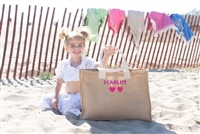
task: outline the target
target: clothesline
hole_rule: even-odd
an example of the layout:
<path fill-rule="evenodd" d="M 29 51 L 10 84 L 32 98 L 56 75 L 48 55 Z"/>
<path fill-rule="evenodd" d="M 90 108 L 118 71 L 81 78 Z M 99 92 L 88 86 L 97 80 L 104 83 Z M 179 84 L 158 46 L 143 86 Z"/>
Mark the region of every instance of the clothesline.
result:
<path fill-rule="evenodd" d="M 182 15 L 178 14 L 171 14 L 170 16 L 164 13 L 156 12 L 157 11 L 152 11 L 147 14 L 147 18 L 145 22 L 144 18 L 145 20 L 145 13 L 141 11 L 128 10 L 127 13 L 127 18 L 129 27 L 130 25 L 131 32 L 133 35 L 136 46 L 139 46 L 139 39 L 142 32 L 149 30 L 153 30 L 154 34 L 155 38 L 156 37 L 160 34 L 167 31 L 168 30 L 172 29 L 176 30 L 177 36 L 182 39 L 183 39 L 186 45 L 193 41 L 193 38 L 195 38 L 195 36 L 193 32 Z M 86 15 L 87 19 L 85 25 L 90 27 L 92 29 L 92 33 L 97 36 L 90 39 L 91 41 L 98 42 L 98 28 L 102 26 L 106 20 L 107 16 L 108 17 L 107 21 L 109 28 L 109 29 L 113 31 L 113 34 L 117 34 L 119 30 L 124 22 L 126 15 L 125 11 L 120 9 L 115 8 L 107 10 L 102 8 L 89 8 L 87 11 Z"/>

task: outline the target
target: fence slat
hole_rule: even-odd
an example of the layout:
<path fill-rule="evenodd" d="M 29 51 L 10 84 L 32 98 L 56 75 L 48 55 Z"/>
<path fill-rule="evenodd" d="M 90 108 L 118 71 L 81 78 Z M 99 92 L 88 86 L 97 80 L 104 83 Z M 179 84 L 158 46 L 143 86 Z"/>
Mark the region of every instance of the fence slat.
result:
<path fill-rule="evenodd" d="M 194 38 L 193 42 L 191 44 L 191 49 L 189 58 L 187 66 L 183 66 L 186 67 L 190 67 L 190 63 L 192 58 L 192 53 L 194 49 L 196 38 Z M 194 30 L 194 34 L 196 35 L 198 31 L 198 27 L 197 26 Z M 197 22 L 198 18 L 198 16 L 196 16 L 194 22 Z M 186 61 L 187 61 L 187 60 L 186 59 Z"/>
<path fill-rule="evenodd" d="M 132 50 L 129 62 L 128 62 L 131 68 L 133 65 L 133 63 L 131 66 L 132 56 L 133 58 L 133 54 L 134 50 L 133 52 L 134 49 L 130 49 L 128 50 Z M 133 45 L 132 44 L 131 44 L 133 39 L 133 35 L 131 35 L 131 40 L 130 38 L 129 46 Z M 128 30 L 130 31 L 130 29 Z M 131 32 L 129 32 L 129 33 L 130 33 Z M 135 46 L 133 46 L 133 47 L 134 47 Z"/>
<path fill-rule="evenodd" d="M 0 79 L 2 76 L 3 70 L 5 62 L 7 48 L 8 40 L 9 33 L 10 21 L 11 6 L 12 5 L 9 5 L 8 16 L 7 20 L 6 33 L 4 47 L 2 61 L 0 73 Z"/>
<path fill-rule="evenodd" d="M 42 37 L 40 47 L 40 51 L 39 49 L 40 53 L 39 57 L 38 70 L 38 74 L 37 75 L 41 74 L 40 73 L 41 68 L 40 70 L 41 66 L 40 64 L 41 64 L 42 55 L 44 40 L 45 34 L 47 21 L 49 12 L 49 8 L 48 6 L 45 19 L 44 26 L 42 32 L 43 30 L 42 35 Z M 43 70 L 44 72 L 44 67 Z"/>
<path fill-rule="evenodd" d="M 121 49 L 122 45 L 123 37 L 124 39 L 125 28 L 123 29 L 123 30 L 121 38 L 120 43 L 118 48 Z M 117 54 L 115 62 L 115 65 L 117 65 L 117 61 L 119 54 L 118 52 Z M 127 25 L 127 18 L 125 17 L 124 27 Z M 122 24 L 121 22 L 120 27 L 121 29 Z M 118 36 L 117 38 L 116 42 L 117 44 Z M 120 32 L 120 28 L 119 31 L 117 32 Z M 119 34 L 118 33 L 118 35 L 119 35 Z M 111 59 L 111 61 L 112 61 L 112 60 Z"/>
<path fill-rule="evenodd" d="M 139 57 L 139 55 L 138 54 L 135 54 L 135 58 L 133 63 L 133 67 L 135 67 L 135 63 L 137 62 L 137 57 Z M 142 41 L 143 31 L 140 36 L 139 44 L 141 44 L 141 41 Z M 135 43 L 135 39 L 134 39 L 134 49 L 133 50 L 138 49 L 136 48 L 137 47 Z M 141 53 L 139 52 L 139 53 Z M 136 65 L 138 64 L 138 63 Z M 139 47 L 139 46 L 138 46 Z M 136 51 L 137 51 L 137 50 Z M 139 51 L 139 50 L 138 50 Z M 138 60 L 139 61 L 139 60 Z"/>
<path fill-rule="evenodd" d="M 60 47 L 61 39 L 60 41 L 59 39 L 58 44 L 57 50 L 55 63 L 54 68 L 56 68 L 57 67 L 59 54 Z M 67 10 L 67 8 L 65 8 L 62 21 L 61 27 L 63 27 L 64 26 L 65 18 Z M 55 76 L 55 71 L 54 74 Z M 55 36 L 57 36 L 56 34 Z"/>
<path fill-rule="evenodd" d="M 178 42 L 177 44 L 178 40 L 178 36 L 177 38 L 176 36 L 174 45 L 173 54 L 171 60 L 170 68 L 173 68 L 174 64 L 173 65 L 173 60 L 175 62 L 176 49 L 177 50 L 179 50 L 175 48 L 178 48 Z M 175 32 L 174 35 L 176 34 Z"/>
<path fill-rule="evenodd" d="M 150 38 L 151 40 L 152 31 L 150 31 L 150 35 L 148 39 L 148 41 L 146 45 L 146 49 L 144 53 L 144 57 L 142 61 L 141 67 L 143 67 L 143 66 L 147 52 L 149 46 Z M 146 63 L 146 64 L 144 68 L 146 68 L 146 66 L 148 62 L 148 59 Z M 148 36 L 148 32 L 147 31 L 145 36 Z M 145 38 L 145 42 L 146 44 L 146 40 Z"/>
<path fill-rule="evenodd" d="M 156 52 L 156 57 L 154 67 L 156 70 L 157 66 L 157 62 L 158 62 L 160 61 L 157 61 L 159 57 L 158 56 L 159 54 L 163 54 L 161 53 L 159 53 L 161 48 L 161 46 L 163 49 L 164 45 L 163 48 L 162 45 L 163 39 L 165 38 L 163 38 L 165 33 L 162 33 L 161 35 L 161 39 L 159 44 L 158 47 L 159 46 L 157 51 Z M 157 43 L 155 44 L 157 45 Z M 160 57 L 161 57 L 161 56 L 160 55 Z M 160 63 L 158 63 L 158 64 L 159 64 Z M 158 67 L 159 69 L 159 66 Z"/>
<path fill-rule="evenodd" d="M 100 53 L 103 40 L 105 32 L 106 26 L 107 23 L 104 23 L 102 35 L 100 41 L 97 55 L 100 55 L 98 54 Z M 99 58 L 103 58 L 98 56 L 97 56 L 96 61 L 99 61 Z M 107 17 L 105 22 L 107 22 L 108 17 Z"/>
<path fill-rule="evenodd" d="M 40 12 L 38 26 L 36 40 L 34 53 L 33 58 L 33 63 L 32 67 L 31 76 L 32 78 L 34 76 L 34 72 L 35 62 L 37 54 L 38 44 L 40 32 L 40 29 L 42 17 L 43 7 L 41 7 Z M 37 68 L 37 73 L 39 71 Z"/>
<path fill-rule="evenodd" d="M 71 15 L 71 11 L 69 14 L 67 25 L 68 28 L 70 24 Z M 63 60 L 65 51 L 66 50 L 62 47 L 63 48 L 62 51 L 61 60 Z M 67 52 L 66 58 L 68 58 L 68 54 Z"/>
<path fill-rule="evenodd" d="M 49 44 L 51 36 L 51 31 L 52 29 L 54 16 L 55 12 L 55 8 L 53 8 L 53 11 L 51 19 L 50 26 L 49 25 L 50 29 L 49 27 L 47 42 L 46 49 L 44 63 L 44 72 L 46 72 L 47 63 L 47 59 L 48 55 L 49 47 L 50 44 Z"/>
<path fill-rule="evenodd" d="M 184 55 L 186 56 L 186 59 L 184 61 L 184 65 L 182 65 L 183 62 L 181 64 L 181 66 L 183 66 L 184 69 L 187 62 L 190 48 L 192 44 L 193 43 L 191 43 L 187 45 L 186 48 L 184 49 L 187 49 L 187 54 L 186 53 L 185 51 L 186 51 L 186 50 L 184 51 Z M 195 21 L 194 20 L 194 16 L 192 16 L 191 22 Z M 191 17 L 189 14 L 189 21 Z M 184 56 L 183 57 L 184 60 Z M 193 39 L 193 41 L 194 41 L 194 40 Z"/>
<path fill-rule="evenodd" d="M 155 53 L 157 46 L 158 40 L 159 38 L 154 36 L 154 35 L 153 33 L 153 38 L 156 39 L 155 45 L 154 46 L 155 46 L 153 52 L 152 59 L 151 57 L 150 68 L 152 69 L 156 69 L 154 67 L 155 65 L 153 65 L 153 59 L 156 65 L 156 59 L 155 61 L 154 59 L 154 55 L 157 53 Z M 151 45 L 153 46 L 154 43 L 153 44 L 154 40 L 153 40 Z M 151 55 L 151 54 L 150 53 L 150 55 Z"/>
<path fill-rule="evenodd" d="M 163 44 L 165 48 L 165 44 L 166 46 L 167 44 L 166 49 L 164 54 L 164 58 L 163 61 L 161 65 L 162 70 L 163 69 L 165 65 L 165 61 L 168 51 L 168 49 L 170 45 L 170 41 L 173 29 L 172 31 L 172 28 L 169 32 L 170 32 L 169 35 L 169 39 L 168 37 L 168 31 L 167 31 L 165 39 L 164 44 Z M 159 65 L 160 67 L 160 62 L 162 61 L 159 61 Z M 168 44 L 167 42 L 168 40 Z M 162 54 L 162 52 L 160 53 Z M 162 55 L 160 56 L 162 57 Z M 170 53 L 169 52 L 169 54 L 170 54 Z M 164 48 L 163 48 L 163 49 L 164 49 Z"/>
<path fill-rule="evenodd" d="M 149 55 L 148 53 L 147 61 L 145 67 L 146 70 L 148 63 L 149 65 L 149 60 L 152 48 L 153 45 L 152 45 L 154 41 L 155 38 L 153 36 L 152 43 L 150 46 Z M 150 35 L 149 40 L 147 45 L 149 46 L 150 40 L 152 38 L 153 32 L 151 29 L 150 33 L 149 37 Z M 148 32 L 148 31 L 147 30 L 147 32 Z"/>
<path fill-rule="evenodd" d="M 143 56 L 143 52 L 146 40 L 147 36 L 147 31 L 144 36 L 144 40 L 142 45 L 139 46 L 142 47 L 141 51 L 139 55 L 138 63 L 137 64 L 137 68 L 139 68 L 140 61 L 141 61 L 141 57 Z M 142 33 L 141 37 L 142 39 L 142 37 L 144 33 Z M 143 67 L 141 66 L 140 66 L 141 69 Z M 146 49 L 147 49 L 147 48 L 146 47 Z"/>
<path fill-rule="evenodd" d="M 198 45 L 198 49 L 197 58 L 197 66 L 198 68 L 198 63 L 200 59 L 199 48 L 200 45 Z M 199 42 L 198 44 L 200 44 L 200 39 Z M 195 67 L 196 67 L 196 66 L 195 65 Z"/>
<path fill-rule="evenodd" d="M 122 52 L 124 55 L 125 53 L 125 48 L 127 47 L 127 43 L 129 35 L 130 34 L 127 34 L 126 37 L 124 45 Z M 121 57 L 119 64 L 119 66 L 122 66 L 122 59 Z M 129 52 L 127 52 L 126 58 L 125 58 L 127 62 L 127 59 Z M 127 24 L 128 26 L 127 22 L 124 28 L 125 28 L 124 31 L 126 28 L 127 26 L 128 28 Z M 130 32 L 130 28 L 129 26 L 128 33 L 129 33 Z M 128 51 L 130 49 L 130 44 L 128 47 L 129 48 Z"/>
<path fill-rule="evenodd" d="M 182 53 L 182 49 L 184 49 L 182 54 L 181 52 L 180 55 L 179 60 L 181 63 L 180 64 L 180 68 L 182 68 L 182 65 L 184 61 L 184 56 L 186 52 L 186 48 L 188 48 L 189 43 L 187 46 L 186 42 L 183 42 L 181 50 Z M 188 22 L 190 20 L 190 16 L 185 16 L 188 18 Z M 187 21 L 187 20 L 186 19 L 186 21 Z M 179 62 L 178 61 L 178 63 L 179 63 Z"/>
<path fill-rule="evenodd" d="M 198 55 L 198 49 L 197 48 L 200 44 L 200 43 L 197 42 L 200 40 L 200 26 L 197 25 L 198 31 L 198 35 L 196 32 L 196 37 L 198 37 L 198 39 L 196 41 L 196 45 L 194 51 L 194 55 L 192 57 L 194 57 L 194 58 L 192 58 L 192 60 L 191 65 L 193 63 L 192 67 L 195 68 L 195 56 L 196 53 L 195 53 L 197 49 L 197 53 Z M 200 24 L 200 16 L 198 16 L 198 23 L 196 24 Z"/>
<path fill-rule="evenodd" d="M 79 12 L 79 9 L 77 9 L 75 14 L 74 19 L 72 25 L 72 29 L 71 29 L 73 32 L 75 24 L 78 12 Z"/>
<path fill-rule="evenodd" d="M 147 34 L 148 32 L 145 33 L 145 35 L 144 35 L 144 41 L 143 41 L 142 49 L 141 52 L 140 52 L 141 54 L 139 55 L 139 60 L 138 59 L 137 68 L 139 68 L 139 66 L 141 64 L 140 68 L 142 68 L 142 63 L 140 63 L 141 62 L 141 58 L 143 53 L 143 50 L 146 42 L 146 39 L 148 34 Z M 146 22 L 148 17 L 148 14 L 147 13 L 144 20 L 144 22 Z M 142 34 L 140 35 L 140 42 L 141 42 L 144 32 L 142 32 Z M 147 50 L 148 47 L 147 46 L 145 51 Z M 144 60 L 145 56 L 143 57 Z M 139 46 L 138 46 L 139 47 Z M 141 47 L 141 46 L 140 46 Z M 145 55 L 145 54 L 144 54 Z"/>
<path fill-rule="evenodd" d="M 23 65 L 24 67 L 24 61 L 26 53 L 26 47 L 28 35 L 29 23 L 30 13 L 31 7 L 29 4 L 28 13 L 27 19 L 26 30 L 25 36 L 24 47 L 23 56 L 22 57 L 22 61 L 21 65 L 19 78 L 21 79 L 22 75 Z M 26 75 L 26 74 L 25 73 L 25 75 Z"/>
<path fill-rule="evenodd" d="M 29 49 L 28 54 L 28 58 L 26 64 L 27 62 L 26 67 L 26 71 L 25 78 L 27 78 L 29 70 L 28 71 L 29 67 L 29 63 L 31 54 L 32 46 L 33 33 L 34 33 L 35 20 L 36 14 L 37 6 L 35 6 L 33 18 L 33 22 L 31 24 L 32 27 L 30 36 Z"/>
<path fill-rule="evenodd" d="M 83 17 L 84 19 L 83 13 L 83 9 L 81 9 L 81 13 L 79 21 L 78 26 L 81 26 L 81 22 L 83 22 Z"/>
<path fill-rule="evenodd" d="M 2 9 L 2 11 L 0 23 L 0 37 L 1 35 L 3 23 L 4 21 L 3 22 L 4 18 L 4 14 L 5 8 L 5 4 L 3 4 Z"/>
<path fill-rule="evenodd" d="M 161 53 L 160 58 L 158 62 L 157 68 L 158 68 L 162 69 L 163 67 L 163 63 L 161 66 L 160 63 L 162 60 L 163 55 L 165 47 L 166 41 L 168 34 L 169 31 L 165 31 L 167 32 L 163 34 L 165 34 L 164 43 L 161 45 L 163 45 L 161 52 L 157 51 L 160 53 Z M 162 39 L 161 42 L 162 43 Z M 167 44 L 167 46 L 168 46 L 168 45 Z"/>
<path fill-rule="evenodd" d="M 169 64 L 169 62 L 172 56 L 172 60 L 173 58 L 173 53 L 174 55 L 173 51 L 174 53 L 173 49 L 174 51 L 173 47 L 177 47 L 175 46 L 176 44 L 175 43 L 175 39 L 176 31 L 174 30 L 170 30 L 172 31 L 169 38 L 171 39 L 171 35 L 173 37 L 172 40 L 172 42 L 170 42 L 170 41 L 169 39 L 169 43 L 171 43 L 171 47 L 169 54 L 168 60 L 167 63 L 166 67 L 167 69 L 171 68 L 169 66 L 172 64 Z"/>
<path fill-rule="evenodd" d="M 176 50 L 173 64 L 173 68 L 177 68 L 176 62 L 178 58 L 178 53 L 180 49 L 178 48 L 181 46 L 180 42 L 181 44 L 181 40 L 177 37 L 177 42 L 179 42 L 175 45 L 179 45 L 177 47 L 177 49 L 174 50 Z"/>
<path fill-rule="evenodd" d="M 23 27 L 23 19 L 24 13 L 22 13 L 21 16 L 20 30 L 19 34 L 19 38 L 17 50 L 16 57 L 15 65 L 13 78 L 16 78 L 17 67 L 19 58 L 20 50 L 21 43 L 22 33 L 23 29 L 22 31 Z"/>
<path fill-rule="evenodd" d="M 55 25 L 54 35 L 53 40 L 51 53 L 50 64 L 49 68 L 49 72 L 51 72 L 52 68 L 52 64 L 54 52 L 54 51 L 56 40 L 57 35 L 56 37 L 57 33 L 58 25 L 58 21 Z"/>
<path fill-rule="evenodd" d="M 197 41 L 196 49 L 197 47 L 196 51 L 195 55 L 196 55 L 194 59 L 193 69 L 194 68 L 196 67 L 196 64 L 198 64 L 199 60 L 199 54 L 200 56 L 199 52 L 200 40 Z"/>
<path fill-rule="evenodd" d="M 129 53 L 131 46 L 130 42 L 128 45 L 127 54 L 126 58 L 125 56 L 128 66 L 130 66 L 130 61 L 128 64 L 128 59 L 130 52 Z M 130 27 L 128 27 L 128 30 L 125 44 L 127 44 L 129 37 L 130 33 L 129 35 L 130 31 Z M 122 60 L 121 58 L 120 65 L 121 67 Z"/>
<path fill-rule="evenodd" d="M 16 5 L 15 9 L 15 13 L 14 24 L 12 38 L 12 42 L 10 50 L 10 54 L 9 59 L 7 73 L 6 78 L 9 78 L 9 75 L 11 64 L 13 52 L 15 40 L 16 28 L 17 14 L 18 9 L 18 5 Z"/>

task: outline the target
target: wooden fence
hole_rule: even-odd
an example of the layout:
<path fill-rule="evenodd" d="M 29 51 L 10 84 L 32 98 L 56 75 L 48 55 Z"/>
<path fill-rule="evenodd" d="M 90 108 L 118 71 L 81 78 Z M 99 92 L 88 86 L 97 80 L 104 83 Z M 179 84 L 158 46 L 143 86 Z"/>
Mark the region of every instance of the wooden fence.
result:
<path fill-rule="evenodd" d="M 86 11 L 82 9 L 78 9 L 74 12 L 68 11 L 68 8 L 60 9 L 61 13 L 55 12 L 59 9 L 47 7 L 48 8 L 33 6 L 28 6 L 27 11 L 23 12 L 19 11 L 20 9 L 18 5 L 13 6 L 3 4 L 0 9 L 1 13 L 0 23 L 1 33 L 0 37 L 1 39 L 1 51 L 0 78 L 23 78 L 39 76 L 43 72 L 51 72 L 53 73 L 58 63 L 69 56 L 65 53 L 61 43 L 57 36 L 58 30 L 62 27 L 69 27 L 73 30 L 76 26 L 84 25 Z M 127 19 L 126 18 L 118 34 L 113 35 L 112 31 L 108 27 L 107 21 L 103 26 L 99 28 L 99 42 L 97 43 L 89 41 L 86 45 L 86 55 L 92 57 L 98 61 L 100 51 L 104 45 L 104 44 L 117 46 L 124 54 L 129 67 L 136 68 L 161 69 L 172 69 L 189 68 L 187 67 L 196 68 L 200 66 L 200 47 L 200 15 L 185 15 L 185 19 L 193 31 L 197 38 L 196 37 L 190 45 L 185 46 L 183 40 L 178 38 L 176 35 L 176 31 L 170 30 L 162 34 L 158 37 L 154 37 L 153 31 L 142 32 L 140 39 L 140 46 L 139 55 L 135 54 L 136 50 L 133 36 L 130 31 L 130 28 L 127 23 Z M 120 66 L 123 64 L 120 55 L 116 54 L 115 56 L 111 57 L 110 66 Z"/>

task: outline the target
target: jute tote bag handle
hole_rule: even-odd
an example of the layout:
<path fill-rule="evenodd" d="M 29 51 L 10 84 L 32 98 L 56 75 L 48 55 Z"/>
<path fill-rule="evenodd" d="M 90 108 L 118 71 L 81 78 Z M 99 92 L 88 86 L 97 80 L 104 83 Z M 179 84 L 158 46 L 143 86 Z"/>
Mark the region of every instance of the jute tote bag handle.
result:
<path fill-rule="evenodd" d="M 122 54 L 121 50 L 114 46 L 113 46 L 117 51 L 118 52 L 121 54 L 124 64 L 124 66 L 120 68 L 111 69 L 103 68 L 102 67 L 103 63 L 102 59 L 103 51 L 108 47 L 110 46 L 105 46 L 100 52 L 100 59 L 99 57 L 100 61 L 99 61 L 101 65 L 101 66 L 97 68 L 99 71 L 99 79 L 105 79 L 106 75 L 106 72 L 118 72 L 123 71 L 124 75 L 124 78 L 129 79 L 130 79 L 130 73 L 129 68 L 125 59 L 125 57 L 123 53 Z"/>

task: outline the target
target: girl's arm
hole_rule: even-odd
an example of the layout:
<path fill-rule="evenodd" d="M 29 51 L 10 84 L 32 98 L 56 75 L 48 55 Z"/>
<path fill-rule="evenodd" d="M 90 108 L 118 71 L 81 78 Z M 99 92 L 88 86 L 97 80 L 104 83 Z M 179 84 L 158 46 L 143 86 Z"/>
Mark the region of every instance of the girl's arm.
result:
<path fill-rule="evenodd" d="M 57 82 L 56 83 L 54 95 L 51 105 L 52 108 L 57 109 L 58 105 L 58 99 L 61 88 L 62 87 L 63 79 L 61 79 L 57 78 Z"/>
<path fill-rule="evenodd" d="M 102 60 L 102 64 L 103 64 L 102 68 L 105 68 L 107 66 L 109 58 L 115 54 L 117 50 L 115 47 L 111 46 L 107 46 L 104 50 L 104 56 Z M 97 68 L 99 65 L 100 64 L 96 64 L 94 68 L 94 69 L 98 69 Z"/>
<path fill-rule="evenodd" d="M 115 54 L 116 54 L 117 49 L 115 47 L 111 46 L 107 46 L 104 50 L 104 56 L 102 60 L 103 64 L 102 62 L 103 66 L 101 67 L 105 68 L 107 66 L 109 58 Z"/>
<path fill-rule="evenodd" d="M 108 59 L 109 61 L 110 56 L 107 56 L 105 54 L 102 60 L 102 64 L 103 64 L 102 68 L 106 68 L 106 67 L 108 63 Z"/>

